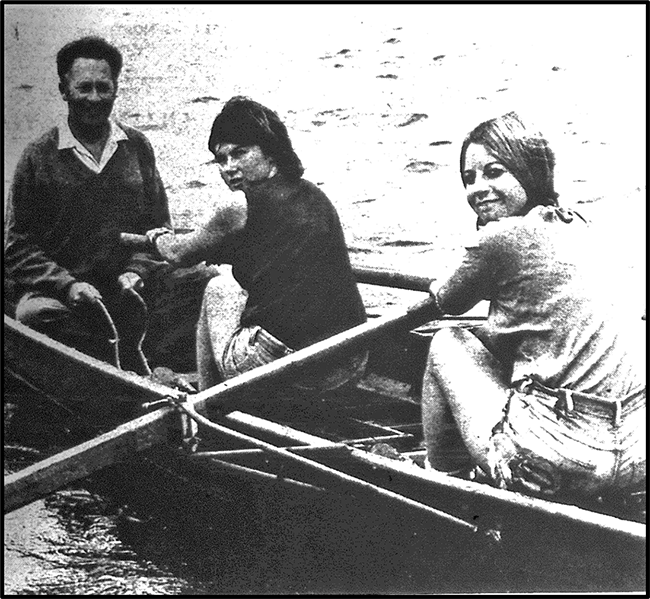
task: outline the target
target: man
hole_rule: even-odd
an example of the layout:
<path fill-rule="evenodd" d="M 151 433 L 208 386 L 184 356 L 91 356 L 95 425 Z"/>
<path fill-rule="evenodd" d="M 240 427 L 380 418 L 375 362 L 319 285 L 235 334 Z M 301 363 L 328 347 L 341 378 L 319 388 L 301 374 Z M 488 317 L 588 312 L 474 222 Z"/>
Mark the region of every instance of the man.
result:
<path fill-rule="evenodd" d="M 172 272 L 170 266 L 146 253 L 135 253 L 119 246 L 119 232 L 143 233 L 154 226 L 172 229 L 167 196 L 156 167 L 153 149 L 144 134 L 111 118 L 123 61 L 120 51 L 100 37 L 86 37 L 67 44 L 56 54 L 61 98 L 68 104 L 68 118 L 27 146 L 18 164 L 10 193 L 5 252 L 5 275 L 8 285 L 5 309 L 26 325 L 100 359 L 111 360 L 114 350 L 110 342 L 113 332 L 99 301 L 105 305 L 118 331 L 125 369 L 142 370 L 136 348 L 147 318 L 135 292 L 142 291 L 150 307 L 173 306 L 174 318 L 152 313 L 145 349 L 158 354 L 153 361 L 179 356 L 174 366 L 193 365 L 194 331 L 203 290 L 209 276 L 206 269 L 196 269 L 184 277 Z M 162 347 L 169 336 L 169 324 L 183 317 L 187 352 Z M 162 299 L 162 292 L 183 278 L 183 299 Z"/>

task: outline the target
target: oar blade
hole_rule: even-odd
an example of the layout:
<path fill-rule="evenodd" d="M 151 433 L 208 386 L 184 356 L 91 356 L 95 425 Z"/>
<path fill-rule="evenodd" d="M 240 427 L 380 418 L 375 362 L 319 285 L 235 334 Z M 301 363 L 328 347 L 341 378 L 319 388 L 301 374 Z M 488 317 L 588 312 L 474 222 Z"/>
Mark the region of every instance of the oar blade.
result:
<path fill-rule="evenodd" d="M 101 469 L 113 465 L 166 440 L 170 424 L 178 417 L 170 407 L 163 409 L 133 420 L 91 440 L 64 451 L 17 472 L 4 477 L 4 498 L 3 507 L 4 513 L 10 512 L 71 483 L 84 478 Z"/>

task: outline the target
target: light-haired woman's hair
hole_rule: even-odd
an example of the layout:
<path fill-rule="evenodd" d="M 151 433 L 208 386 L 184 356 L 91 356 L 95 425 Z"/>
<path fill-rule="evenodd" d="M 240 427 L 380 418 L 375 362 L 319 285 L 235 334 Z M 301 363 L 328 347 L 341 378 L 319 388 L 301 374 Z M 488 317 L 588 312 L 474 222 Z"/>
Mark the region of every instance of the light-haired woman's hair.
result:
<path fill-rule="evenodd" d="M 539 132 L 529 131 L 515 112 L 510 112 L 502 116 L 481 123 L 469 133 L 462 145 L 460 159 L 461 177 L 463 177 L 467 148 L 472 143 L 481 145 L 511 172 L 525 190 L 528 200 L 523 211 L 524 215 L 534 207 L 539 205 L 558 206 L 558 196 L 554 188 L 554 174 L 555 158 L 547 140 Z"/>
<path fill-rule="evenodd" d="M 274 111 L 246 97 L 236 96 L 226 102 L 222 110 L 215 119 L 211 131 L 208 144 L 209 150 L 214 153 L 219 144 L 232 143 L 245 146 L 250 145 L 258 145 L 266 155 L 274 160 L 280 172 L 290 180 L 298 180 L 303 176 L 304 169 L 300 160 L 293 149 L 286 127 Z"/>

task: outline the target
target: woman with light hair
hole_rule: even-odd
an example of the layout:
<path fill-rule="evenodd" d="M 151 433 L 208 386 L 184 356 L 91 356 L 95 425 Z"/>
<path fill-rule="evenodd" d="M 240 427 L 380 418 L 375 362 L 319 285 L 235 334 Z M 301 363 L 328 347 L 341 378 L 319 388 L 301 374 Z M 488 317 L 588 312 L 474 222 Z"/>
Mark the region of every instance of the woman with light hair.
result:
<path fill-rule="evenodd" d="M 463 142 L 459 166 L 468 202 L 478 219 L 475 239 L 467 245 L 462 260 L 445 281 L 432 283 L 431 291 L 440 313 L 462 314 L 484 299 L 490 301 L 487 323 L 475 331 L 450 328 L 433 335 L 423 382 L 423 420 L 428 467 L 444 471 L 453 469 L 443 452 L 445 419 L 450 412 L 473 464 L 497 486 L 544 496 L 628 494 L 645 481 L 645 355 L 642 326 L 615 308 L 615 290 L 607 288 L 594 256 L 595 243 L 587 223 L 574 211 L 560 208 L 553 181 L 554 155 L 542 134 L 529 131 L 514 112 L 479 124 Z"/>

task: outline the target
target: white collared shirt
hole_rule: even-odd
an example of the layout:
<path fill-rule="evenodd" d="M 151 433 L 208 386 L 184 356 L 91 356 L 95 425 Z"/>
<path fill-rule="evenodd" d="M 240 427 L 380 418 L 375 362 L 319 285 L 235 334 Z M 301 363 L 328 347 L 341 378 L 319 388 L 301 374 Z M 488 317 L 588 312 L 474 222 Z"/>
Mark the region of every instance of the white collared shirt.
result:
<path fill-rule="evenodd" d="M 58 125 L 59 134 L 58 150 L 71 148 L 78 159 L 91 170 L 96 173 L 101 173 L 118 148 L 118 142 L 129 139 L 126 134 L 115 121 L 109 118 L 110 133 L 99 161 L 95 160 L 91 152 L 73 135 L 66 118 Z"/>

